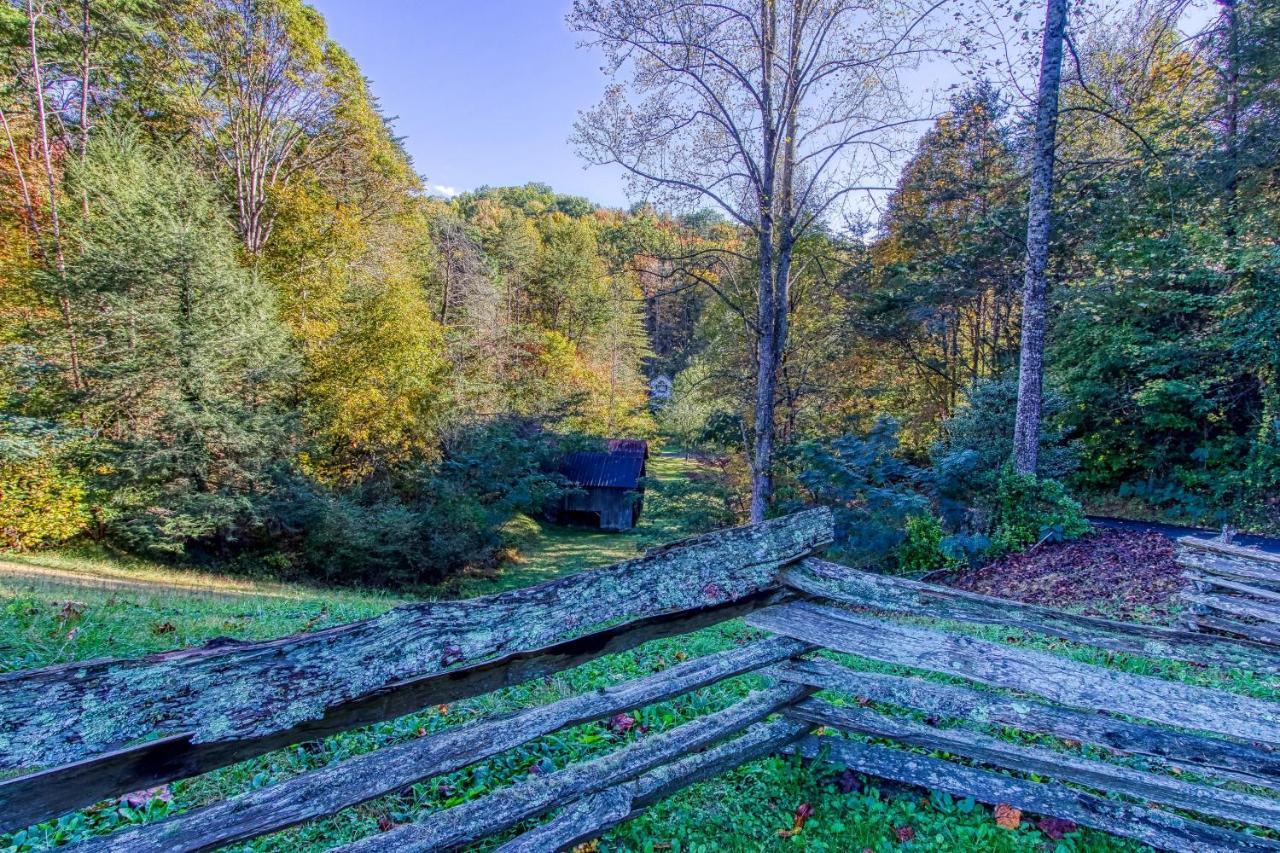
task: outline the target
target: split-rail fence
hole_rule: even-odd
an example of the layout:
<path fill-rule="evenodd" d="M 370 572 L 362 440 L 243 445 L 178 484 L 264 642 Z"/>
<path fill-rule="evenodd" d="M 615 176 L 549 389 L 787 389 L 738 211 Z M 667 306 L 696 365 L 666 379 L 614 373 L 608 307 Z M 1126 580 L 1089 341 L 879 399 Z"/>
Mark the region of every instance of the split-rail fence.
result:
<path fill-rule="evenodd" d="M 81 843 L 84 851 L 193 851 L 214 849 L 323 817 L 501 754 L 565 727 L 596 721 L 754 672 L 764 686 L 725 708 L 581 762 L 526 779 L 349 844 L 349 851 L 451 851 L 499 834 L 502 851 L 556 851 L 595 837 L 683 787 L 763 755 L 789 750 L 870 776 L 1057 817 L 1169 850 L 1280 850 L 1280 703 L 1081 661 L 1060 649 L 1085 649 L 1148 660 L 1251 673 L 1258 683 L 1277 683 L 1280 657 L 1273 646 L 1171 628 L 1104 620 L 851 569 L 815 557 L 832 540 L 832 516 L 820 509 L 685 540 L 625 562 L 491 597 L 407 605 L 366 621 L 267 642 L 222 641 L 133 660 L 96 660 L 0 675 L 0 770 L 18 774 L 0 781 L 0 831 L 22 828 L 121 794 L 210 771 L 264 753 L 542 677 L 647 642 L 742 617 L 762 635 L 738 647 L 679 663 L 651 675 L 510 714 L 490 717 L 345 759 L 240 795 Z"/>

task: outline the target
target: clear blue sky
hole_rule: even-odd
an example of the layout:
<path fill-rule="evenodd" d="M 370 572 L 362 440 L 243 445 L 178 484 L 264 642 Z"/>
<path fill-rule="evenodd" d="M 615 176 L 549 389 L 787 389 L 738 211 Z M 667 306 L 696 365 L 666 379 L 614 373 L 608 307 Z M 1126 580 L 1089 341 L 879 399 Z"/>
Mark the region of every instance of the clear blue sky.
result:
<path fill-rule="evenodd" d="M 597 53 L 576 47 L 578 38 L 563 22 L 571 0 L 309 0 L 327 18 L 331 35 L 355 57 L 388 115 L 397 117 L 396 130 L 403 136 L 416 168 L 439 195 L 488 185 L 501 186 L 541 180 L 560 192 L 581 195 L 608 206 L 626 206 L 620 170 L 613 166 L 585 169 L 568 141 L 578 111 L 596 103 L 606 83 Z M 942 88 L 955 73 L 937 69 L 917 72 L 920 88 Z M 1191 24 L 1203 24 L 1213 12 L 1210 0 L 1196 0 L 1187 16 Z"/>
<path fill-rule="evenodd" d="M 596 102 L 605 84 L 598 55 L 576 47 L 577 38 L 563 22 L 570 0 L 310 0 L 328 21 L 330 34 L 355 57 L 388 115 L 392 115 L 417 168 L 431 186 L 467 190 L 483 185 L 509 185 L 541 180 L 561 192 L 583 195 L 603 205 L 626 205 L 619 173 L 610 167 L 586 170 L 568 142 L 577 111 Z"/>

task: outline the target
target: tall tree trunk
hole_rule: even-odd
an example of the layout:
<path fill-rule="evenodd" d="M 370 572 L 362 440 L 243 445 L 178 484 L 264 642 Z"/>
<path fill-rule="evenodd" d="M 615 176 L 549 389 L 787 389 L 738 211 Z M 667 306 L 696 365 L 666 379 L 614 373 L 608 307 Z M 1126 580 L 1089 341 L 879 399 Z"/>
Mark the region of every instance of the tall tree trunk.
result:
<path fill-rule="evenodd" d="M 776 291 L 776 251 L 777 169 L 774 127 L 773 81 L 777 20 L 777 9 L 772 0 L 761 0 L 761 37 L 762 155 L 761 194 L 757 201 L 760 219 L 758 242 L 759 279 L 756 340 L 757 372 L 753 446 L 751 456 L 752 473 L 750 519 L 753 524 L 763 521 L 772 496 L 772 459 L 775 436 L 774 414 L 778 365 Z"/>
<path fill-rule="evenodd" d="M 1223 184 L 1223 199 L 1224 233 L 1229 251 L 1234 252 L 1237 233 L 1237 198 L 1239 179 L 1239 83 L 1240 73 L 1239 16 L 1235 0 L 1219 0 L 1226 29 L 1225 64 L 1223 74 L 1225 173 Z M 1228 260 L 1234 264 L 1234 257 Z"/>
<path fill-rule="evenodd" d="M 34 0 L 27 0 L 29 49 L 30 53 L 38 138 L 48 186 L 49 198 L 50 224 L 55 264 L 63 290 L 58 299 L 62 317 L 68 333 L 69 365 L 73 388 L 81 391 L 84 387 L 80 364 L 78 338 L 70 301 L 65 289 L 65 258 L 63 252 L 57 202 L 57 184 L 48 135 L 47 121 L 42 72 L 39 59 L 37 25 L 39 15 L 36 10 Z"/>
<path fill-rule="evenodd" d="M 1019 379 L 1014 438 L 1014 466 L 1019 474 L 1036 474 L 1042 405 L 1047 292 L 1046 270 L 1051 229 L 1051 210 L 1059 92 L 1068 0 L 1048 0 L 1042 50 L 1029 197 Z"/>
<path fill-rule="evenodd" d="M 754 415 L 754 444 L 751 457 L 752 476 L 750 516 L 752 523 L 762 523 L 772 496 L 772 461 L 775 433 L 774 414 L 778 368 L 777 341 L 779 330 L 776 323 L 774 254 L 771 226 L 762 231 L 760 251 L 760 297 L 757 315 L 758 319 L 756 397 Z"/>

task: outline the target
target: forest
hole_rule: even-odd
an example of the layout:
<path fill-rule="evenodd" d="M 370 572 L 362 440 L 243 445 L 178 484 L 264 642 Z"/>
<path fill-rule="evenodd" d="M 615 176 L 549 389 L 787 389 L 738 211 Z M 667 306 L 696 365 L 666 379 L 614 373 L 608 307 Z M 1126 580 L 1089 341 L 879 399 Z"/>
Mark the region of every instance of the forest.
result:
<path fill-rule="evenodd" d="M 709 462 L 704 474 L 658 496 L 702 530 L 821 504 L 836 508 L 839 548 L 853 564 L 907 571 L 974 562 L 1084 531 L 1083 511 L 1274 531 L 1280 524 L 1280 10 L 1269 0 L 1221 0 L 1188 32 L 1183 2 L 1070 8 L 1050 113 L 1035 98 L 1044 10 L 1009 6 L 997 61 L 983 4 L 869 6 L 859 27 L 809 22 L 822 2 L 769 12 L 762 35 L 793 51 L 777 77 L 753 88 L 738 69 L 751 53 L 725 33 L 719 63 L 682 59 L 665 26 L 713 45 L 721 35 L 703 19 L 630 20 L 627 3 L 577 2 L 567 24 L 609 58 L 616 84 L 569 129 L 586 162 L 622 165 L 635 191 L 630 209 L 610 209 L 537 182 L 433 197 L 354 59 L 328 35 L 322 15 L 302 0 L 12 0 L 0 9 L 5 61 L 0 227 L 0 545 L 18 552 L 88 541 L 117 552 L 331 584 L 399 587 L 437 583 L 468 567 L 500 565 L 526 527 L 567 487 L 557 459 L 609 437 L 652 438 Z M 943 57 L 967 69 L 962 81 L 926 105 L 912 97 L 921 56 Z M 1039 245 L 1040 292 L 1035 318 L 1024 310 Z M 672 377 L 671 401 L 650 401 L 649 381 Z"/>
<path fill-rule="evenodd" d="M 494 0 L 470 4 L 400 0 L 8 0 L 0 8 L 0 851 L 486 851 L 1098 853 L 1280 850 L 1280 0 Z M 570 65 L 556 48 L 592 63 L 590 80 L 556 77 Z"/>

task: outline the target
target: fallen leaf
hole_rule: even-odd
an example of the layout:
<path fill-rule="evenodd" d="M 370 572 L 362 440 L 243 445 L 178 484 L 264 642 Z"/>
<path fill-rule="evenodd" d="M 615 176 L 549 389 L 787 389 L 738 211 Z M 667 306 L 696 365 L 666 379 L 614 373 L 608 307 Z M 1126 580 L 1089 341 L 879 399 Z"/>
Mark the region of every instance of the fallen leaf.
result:
<path fill-rule="evenodd" d="M 809 803 L 802 803 L 795 810 L 793 817 L 793 826 L 789 829 L 780 829 L 777 833 L 779 837 L 786 838 L 794 837 L 800 833 L 808 819 L 813 814 L 813 806 Z"/>
<path fill-rule="evenodd" d="M 913 827 L 909 825 L 894 826 L 894 832 L 898 842 L 905 844 L 915 839 L 915 832 Z"/>
<path fill-rule="evenodd" d="M 620 734 L 628 732 L 636 726 L 636 719 L 630 714 L 623 712 L 611 717 L 608 723 L 608 728 L 612 731 Z"/>
<path fill-rule="evenodd" d="M 169 620 L 162 623 L 152 625 L 151 629 L 153 634 L 157 635 L 157 636 L 169 634 L 176 632 L 176 628 Z"/>
<path fill-rule="evenodd" d="M 442 715 L 447 715 L 450 710 L 450 706 L 447 704 L 439 704 L 435 707 L 437 712 Z"/>
<path fill-rule="evenodd" d="M 596 853 L 599 849 L 599 839 L 593 839 L 578 845 L 572 848 L 572 853 Z M 657 847 L 655 844 L 655 850 Z"/>
<path fill-rule="evenodd" d="M 994 814 L 996 822 L 1001 827 L 1012 830 L 1016 830 L 1021 825 L 1021 811 L 1015 807 L 1003 803 L 995 805 Z"/>
<path fill-rule="evenodd" d="M 1037 825 L 1040 831 L 1053 840 L 1060 840 L 1068 833 L 1075 831 L 1079 827 L 1072 821 L 1061 818 L 1049 816 L 1041 818 Z"/>
<path fill-rule="evenodd" d="M 121 804 L 133 809 L 140 809 L 146 807 L 151 801 L 156 800 L 169 803 L 172 799 L 171 789 L 166 785 L 159 786 L 143 789 L 125 794 L 120 800 Z"/>
<path fill-rule="evenodd" d="M 390 816 L 384 814 L 378 818 L 377 826 L 380 832 L 387 832 L 395 827 L 395 823 Z"/>
<path fill-rule="evenodd" d="M 60 620 L 65 621 L 82 618 L 86 607 L 82 602 L 72 601 L 67 601 L 63 605 L 58 614 Z"/>

